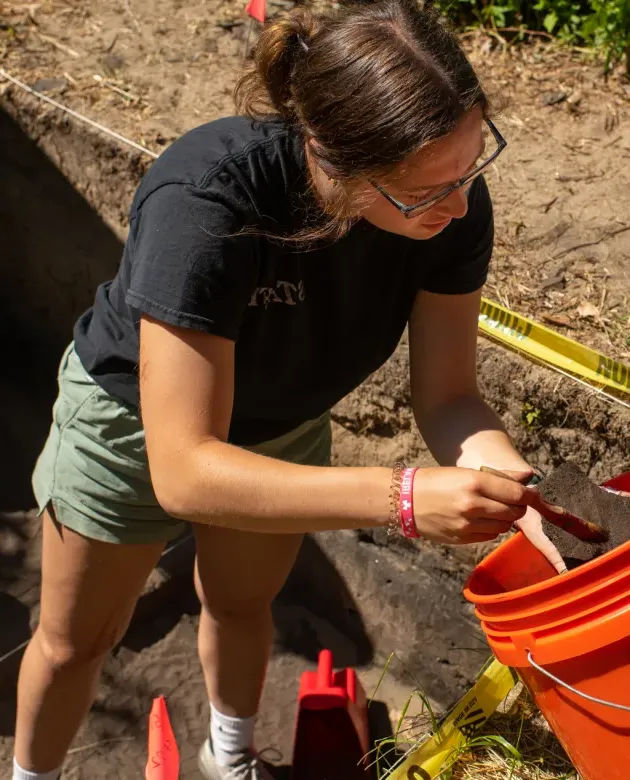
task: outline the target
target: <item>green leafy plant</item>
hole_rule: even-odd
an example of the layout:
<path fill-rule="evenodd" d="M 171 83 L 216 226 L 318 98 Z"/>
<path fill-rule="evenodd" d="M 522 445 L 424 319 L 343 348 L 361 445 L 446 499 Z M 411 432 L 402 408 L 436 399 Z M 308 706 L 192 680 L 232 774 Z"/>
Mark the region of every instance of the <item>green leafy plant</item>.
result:
<path fill-rule="evenodd" d="M 527 401 L 523 404 L 521 418 L 524 425 L 529 428 L 533 428 L 540 424 L 541 410 L 529 402 Z"/>
<path fill-rule="evenodd" d="M 606 71 L 626 57 L 626 63 L 630 69 L 630 0 L 537 0 L 533 3 L 529 0 L 436 0 L 435 5 L 440 12 L 447 16 L 456 24 L 462 26 L 473 25 L 487 27 L 499 32 L 508 28 L 513 31 L 532 31 L 546 33 L 570 45 L 591 47 L 603 56 Z"/>

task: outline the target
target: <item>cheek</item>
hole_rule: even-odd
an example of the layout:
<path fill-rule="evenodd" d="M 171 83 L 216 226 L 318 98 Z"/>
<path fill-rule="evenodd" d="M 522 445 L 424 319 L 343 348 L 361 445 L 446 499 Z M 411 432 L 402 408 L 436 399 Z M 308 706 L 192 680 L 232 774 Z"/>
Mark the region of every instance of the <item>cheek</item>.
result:
<path fill-rule="evenodd" d="M 384 199 L 382 203 L 373 203 L 361 211 L 361 216 L 376 227 L 386 231 L 410 238 L 422 239 L 431 237 L 436 233 L 424 226 L 424 222 L 438 221 L 433 210 L 415 218 L 407 219 L 396 209 Z"/>
<path fill-rule="evenodd" d="M 396 209 L 384 199 L 381 199 L 372 203 L 360 211 L 362 217 L 377 227 L 388 231 L 406 235 L 409 221 Z"/>

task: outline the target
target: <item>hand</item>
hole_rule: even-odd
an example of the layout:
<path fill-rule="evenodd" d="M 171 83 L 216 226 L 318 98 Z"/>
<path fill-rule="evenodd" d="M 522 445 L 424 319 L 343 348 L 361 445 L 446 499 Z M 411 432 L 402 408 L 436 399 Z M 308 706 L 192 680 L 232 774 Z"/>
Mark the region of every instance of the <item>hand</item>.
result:
<path fill-rule="evenodd" d="M 567 567 L 558 550 L 544 532 L 542 524 L 542 516 L 536 509 L 529 507 L 523 518 L 520 519 L 517 524 L 520 529 L 534 546 L 541 552 L 560 574 L 567 572 Z M 515 478 L 521 480 L 526 479 L 532 473 L 522 472 L 504 472 Z M 630 497 L 630 493 L 622 491 L 617 491 L 617 494 L 626 497 Z"/>
<path fill-rule="evenodd" d="M 558 550 L 544 532 L 542 522 L 542 514 L 530 505 L 522 518 L 516 524 L 528 539 L 545 557 L 560 574 L 567 572 L 567 567 Z M 520 482 L 524 482 L 533 475 L 533 470 L 525 471 L 514 471 L 502 470 L 506 475 Z M 544 502 L 538 494 L 532 496 L 540 504 L 544 506 Z"/>
<path fill-rule="evenodd" d="M 414 515 L 418 532 L 424 537 L 436 542 L 453 545 L 476 543 L 489 541 L 510 530 L 514 523 L 526 514 L 528 499 L 528 490 L 522 484 L 490 474 L 464 468 L 439 467 L 419 469 L 416 473 L 414 483 Z"/>

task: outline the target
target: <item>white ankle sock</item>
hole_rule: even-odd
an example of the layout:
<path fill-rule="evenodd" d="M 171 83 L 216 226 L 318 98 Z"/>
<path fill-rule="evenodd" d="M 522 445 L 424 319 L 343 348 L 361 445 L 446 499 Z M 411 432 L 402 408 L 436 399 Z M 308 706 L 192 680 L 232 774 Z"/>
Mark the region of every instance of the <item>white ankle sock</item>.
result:
<path fill-rule="evenodd" d="M 229 766 L 237 756 L 241 755 L 252 747 L 255 722 L 255 717 L 244 718 L 232 717 L 222 714 L 211 703 L 211 715 L 210 732 L 213 754 L 218 766 Z"/>
<path fill-rule="evenodd" d="M 33 772 L 25 770 L 20 767 L 14 758 L 14 763 L 12 780 L 59 780 L 61 769 L 56 769 L 49 772 L 41 773 Z"/>

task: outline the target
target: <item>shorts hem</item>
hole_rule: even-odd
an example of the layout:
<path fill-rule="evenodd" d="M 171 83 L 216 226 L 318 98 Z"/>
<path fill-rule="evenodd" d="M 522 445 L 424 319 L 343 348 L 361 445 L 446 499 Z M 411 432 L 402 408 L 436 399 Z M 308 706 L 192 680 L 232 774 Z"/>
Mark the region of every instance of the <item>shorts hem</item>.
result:
<path fill-rule="evenodd" d="M 184 521 L 162 528 L 157 527 L 140 532 L 134 532 L 123 526 L 115 530 L 107 527 L 101 522 L 87 516 L 64 500 L 57 497 L 52 497 L 38 507 L 39 516 L 50 505 L 59 524 L 85 537 L 93 540 L 116 544 L 150 544 L 160 542 L 168 543 L 179 536 L 187 525 Z"/>

